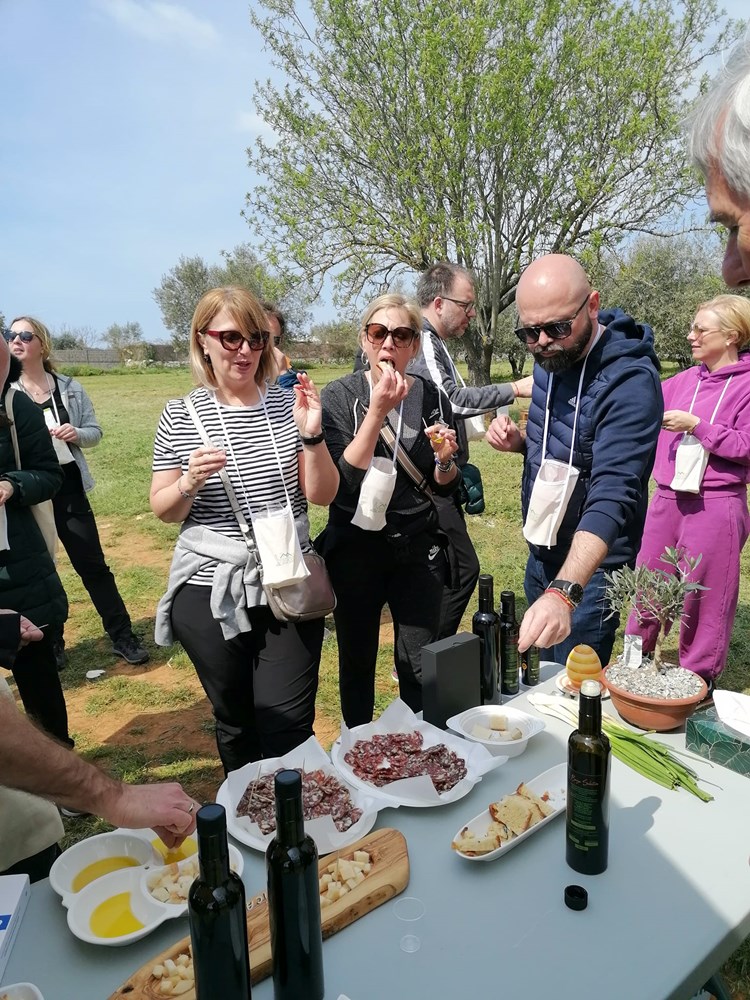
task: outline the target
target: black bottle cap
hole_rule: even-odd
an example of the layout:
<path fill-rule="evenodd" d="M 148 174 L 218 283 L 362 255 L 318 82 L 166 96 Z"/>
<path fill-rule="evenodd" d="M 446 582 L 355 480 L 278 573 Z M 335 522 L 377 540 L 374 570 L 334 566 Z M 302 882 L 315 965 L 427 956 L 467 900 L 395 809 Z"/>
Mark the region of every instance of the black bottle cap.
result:
<path fill-rule="evenodd" d="M 566 906 L 571 909 L 580 911 L 586 909 L 588 901 L 588 897 L 587 890 L 581 886 L 577 885 L 569 885 L 565 887 L 564 897 Z"/>
<path fill-rule="evenodd" d="M 287 769 L 279 772 L 275 775 L 275 792 L 277 800 L 282 801 L 293 800 L 301 795 L 301 787 L 302 781 L 300 772 L 292 769 Z"/>
<path fill-rule="evenodd" d="M 218 804 L 212 803 L 203 806 L 199 809 L 196 818 L 196 829 L 199 836 L 213 836 L 221 834 L 226 828 L 226 815 L 224 807 Z"/>

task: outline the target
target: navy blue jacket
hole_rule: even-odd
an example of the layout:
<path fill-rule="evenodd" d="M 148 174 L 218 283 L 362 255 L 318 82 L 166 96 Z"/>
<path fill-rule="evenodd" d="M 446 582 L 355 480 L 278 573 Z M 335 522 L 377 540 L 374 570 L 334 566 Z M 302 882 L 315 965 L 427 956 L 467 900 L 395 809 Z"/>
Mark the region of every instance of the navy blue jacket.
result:
<path fill-rule="evenodd" d="M 648 485 L 663 414 L 658 360 L 654 350 L 652 329 L 618 310 L 600 312 L 599 320 L 605 331 L 589 355 L 579 411 L 573 463 L 581 471 L 554 548 L 530 546 L 531 550 L 556 573 L 566 558 L 576 530 L 585 530 L 605 540 L 609 551 L 601 565 L 610 568 L 633 562 L 640 545 L 648 501 Z M 568 463 L 581 362 L 568 370 L 554 375 L 550 403 L 550 419 L 546 456 Z M 535 364 L 533 389 L 526 434 L 526 450 L 522 483 L 522 509 L 525 522 L 532 487 L 541 463 L 545 411 L 549 374 Z"/>

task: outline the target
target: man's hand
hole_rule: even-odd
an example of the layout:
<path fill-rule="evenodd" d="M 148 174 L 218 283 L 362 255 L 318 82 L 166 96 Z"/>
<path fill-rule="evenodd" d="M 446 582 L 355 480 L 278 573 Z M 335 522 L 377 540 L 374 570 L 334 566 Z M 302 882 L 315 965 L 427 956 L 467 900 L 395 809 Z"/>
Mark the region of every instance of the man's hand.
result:
<path fill-rule="evenodd" d="M 507 415 L 494 418 L 486 433 L 485 439 L 495 450 L 506 452 L 522 452 L 524 445 L 524 437 L 516 424 Z"/>
<path fill-rule="evenodd" d="M 529 608 L 525 614 L 520 626 L 518 647 L 520 654 L 533 645 L 545 649 L 563 641 L 571 633 L 572 611 L 563 600 L 551 593 L 544 593 Z"/>
<path fill-rule="evenodd" d="M 159 783 L 144 785 L 134 785 L 122 784 L 112 798 L 112 802 L 106 801 L 102 803 L 100 814 L 109 822 L 115 825 L 133 829 L 147 827 L 153 829 L 169 849 L 178 846 L 195 828 L 197 811 L 200 806 L 176 783 Z"/>

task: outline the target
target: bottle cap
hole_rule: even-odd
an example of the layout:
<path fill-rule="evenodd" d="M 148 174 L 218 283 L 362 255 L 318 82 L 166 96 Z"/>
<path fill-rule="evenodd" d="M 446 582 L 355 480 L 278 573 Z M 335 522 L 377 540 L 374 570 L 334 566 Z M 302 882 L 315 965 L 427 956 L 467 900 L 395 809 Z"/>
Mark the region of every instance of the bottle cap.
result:
<path fill-rule="evenodd" d="M 601 696 L 601 684 L 596 680 L 589 679 L 583 681 L 580 688 L 580 693 L 587 697 L 597 697 Z"/>
<path fill-rule="evenodd" d="M 564 896 L 566 906 L 571 909 L 580 911 L 586 909 L 588 901 L 588 897 L 587 890 L 579 885 L 569 885 L 565 887 Z"/>
<path fill-rule="evenodd" d="M 301 795 L 301 789 L 302 781 L 300 772 L 292 769 L 286 769 L 279 772 L 275 775 L 275 790 L 276 798 L 282 800 L 291 800 L 295 799 Z"/>
<path fill-rule="evenodd" d="M 196 829 L 199 836 L 210 836 L 220 834 L 226 829 L 226 816 L 224 807 L 218 804 L 212 803 L 202 806 L 198 811 L 196 817 Z"/>

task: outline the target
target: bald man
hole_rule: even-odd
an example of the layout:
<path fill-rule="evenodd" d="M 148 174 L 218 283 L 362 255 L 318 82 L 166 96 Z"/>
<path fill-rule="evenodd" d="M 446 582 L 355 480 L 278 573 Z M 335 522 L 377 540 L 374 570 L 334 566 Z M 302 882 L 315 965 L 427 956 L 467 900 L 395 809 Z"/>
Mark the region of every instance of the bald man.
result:
<path fill-rule="evenodd" d="M 493 420 L 486 439 L 497 450 L 523 453 L 522 509 L 529 552 L 524 587 L 529 607 L 520 626 L 519 651 L 533 644 L 542 648 L 542 656 L 563 664 L 573 646 L 582 642 L 594 647 L 603 663 L 608 663 L 618 623 L 603 603 L 604 572 L 635 562 L 646 514 L 649 478 L 664 407 L 652 331 L 619 310 L 600 311 L 599 293 L 591 288 L 584 269 L 571 257 L 550 254 L 532 263 L 521 276 L 515 297 L 519 323 L 516 334 L 534 356 L 534 383 L 528 422 L 525 433 L 506 416 Z"/>
<path fill-rule="evenodd" d="M 712 221 L 722 225 L 729 231 L 722 271 L 726 284 L 731 287 L 750 287 L 750 30 L 732 49 L 722 69 L 699 102 L 693 114 L 689 139 L 689 152 L 694 163 L 703 173 Z"/>

